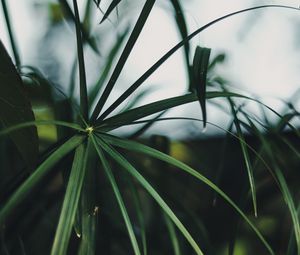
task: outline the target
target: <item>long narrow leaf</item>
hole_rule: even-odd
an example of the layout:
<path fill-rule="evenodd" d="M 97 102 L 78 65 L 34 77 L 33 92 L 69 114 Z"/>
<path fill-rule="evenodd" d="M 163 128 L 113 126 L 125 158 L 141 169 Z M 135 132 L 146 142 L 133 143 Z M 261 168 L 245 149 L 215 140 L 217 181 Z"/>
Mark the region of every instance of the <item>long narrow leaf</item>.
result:
<path fill-rule="evenodd" d="M 145 80 L 149 77 L 170 57 L 178 50 L 184 45 L 201 32 L 205 30 L 216 23 L 235 15 L 242 13 L 259 9 L 268 8 L 283 8 L 295 10 L 300 10 L 297 8 L 288 6 L 280 5 L 261 5 L 263 6 L 258 6 L 237 11 L 223 16 L 212 21 L 201 27 L 192 33 L 184 39 L 171 49 L 154 64 L 135 82 L 108 108 L 98 119 L 103 119 L 107 116 L 113 111 L 123 102 L 139 87 L 143 84 Z"/>
<path fill-rule="evenodd" d="M 32 190 L 40 181 L 44 177 L 45 177 L 56 163 L 65 156 L 76 147 L 83 142 L 84 138 L 83 136 L 74 136 L 66 142 L 48 157 L 33 173 L 12 195 L 6 203 L 5 203 L 0 211 L 0 227 L 4 223 L 9 214 L 21 203 Z"/>
<path fill-rule="evenodd" d="M 231 199 L 218 187 L 208 179 L 202 175 L 198 172 L 187 165 L 173 158 L 168 155 L 161 152 L 145 145 L 132 141 L 127 140 L 103 134 L 102 135 L 103 139 L 107 142 L 115 146 L 123 148 L 129 150 L 141 153 L 163 161 L 175 166 L 193 176 L 199 180 L 207 185 L 215 191 L 226 201 L 234 208 L 236 212 L 240 214 L 242 218 L 246 221 L 253 230 L 269 252 L 269 253 L 275 255 L 272 249 L 260 232 L 249 219 Z"/>
<path fill-rule="evenodd" d="M 172 245 L 174 253 L 174 255 L 179 255 L 181 254 L 180 249 L 179 243 L 175 228 L 174 227 L 173 223 L 164 213 L 165 224 L 166 222 L 167 230 L 168 230 Z"/>
<path fill-rule="evenodd" d="M 52 120 L 37 120 L 35 121 L 31 121 L 22 123 L 0 130 L 0 136 L 6 135 L 17 130 L 28 127 L 32 126 L 49 125 L 54 125 L 61 126 L 73 129 L 79 131 L 83 132 L 86 131 L 77 124 L 62 121 Z"/>
<path fill-rule="evenodd" d="M 80 27 L 80 18 L 77 4 L 77 0 L 73 0 L 73 4 L 75 15 L 76 36 L 77 40 L 77 49 L 78 61 L 79 69 L 80 89 L 80 103 L 81 113 L 83 117 L 87 120 L 88 116 L 88 99 L 87 92 L 86 77 L 85 66 L 83 50 L 82 35 Z"/>
<path fill-rule="evenodd" d="M 132 122 L 132 121 L 140 119 L 148 116 L 168 109 L 173 107 L 178 106 L 192 102 L 198 100 L 197 94 L 192 93 L 181 96 L 179 96 L 166 99 L 157 101 L 140 107 L 135 108 L 106 119 L 101 121 L 100 119 L 96 121 L 96 127 L 100 126 L 104 126 L 113 125 L 115 129 L 121 125 L 125 125 Z M 206 92 L 206 98 L 209 99 L 220 97 L 237 97 L 248 98 L 239 94 L 233 93 L 227 92 L 229 93 L 219 92 Z M 109 130 L 113 128 L 109 128 Z"/>
<path fill-rule="evenodd" d="M 157 192 L 151 185 L 133 166 L 120 154 L 107 144 L 100 139 L 98 139 L 98 141 L 102 148 L 117 162 L 133 176 L 148 192 L 155 200 L 160 206 L 177 227 L 189 243 L 194 250 L 198 255 L 203 255 L 203 253 L 191 235 L 182 223 L 177 217 L 172 210 L 161 197 Z"/>
<path fill-rule="evenodd" d="M 82 188 L 85 175 L 88 155 L 88 151 L 89 141 L 87 145 L 83 143 L 76 150 L 71 171 L 69 178 L 67 187 L 59 220 L 57 227 L 55 236 L 51 252 L 51 255 L 62 255 L 66 254 L 71 234 L 72 229 L 75 219 L 75 217 Z"/>
<path fill-rule="evenodd" d="M 155 2 L 155 0 L 147 0 L 142 10 L 133 30 L 120 57 L 116 66 L 106 86 L 104 91 L 99 100 L 93 112 L 91 120 L 94 121 L 96 120 L 111 92 L 124 66 L 137 40 L 144 26 L 153 7 Z"/>
<path fill-rule="evenodd" d="M 98 155 L 100 159 L 106 174 L 113 189 L 115 195 L 122 214 L 124 220 L 126 225 L 127 229 L 135 255 L 139 255 L 141 254 L 133 229 L 127 210 L 120 192 L 110 166 L 102 150 L 93 136 L 94 135 L 91 135 L 91 139 L 93 143 Z"/>
<path fill-rule="evenodd" d="M 242 151 L 248 176 L 249 182 L 252 198 L 254 213 L 255 217 L 257 217 L 257 207 L 256 194 L 255 183 L 252 165 L 250 159 L 248 151 L 245 145 L 245 139 L 240 125 L 240 121 L 237 116 L 237 111 L 234 104 L 233 100 L 230 99 L 232 98 L 228 98 L 228 100 L 230 104 L 232 114 L 234 118 L 234 122 L 237 132 L 239 138 L 240 144 Z"/>
<path fill-rule="evenodd" d="M 294 230 L 297 247 L 297 254 L 300 255 L 300 226 L 299 219 L 296 207 L 291 193 L 287 184 L 284 176 L 277 162 L 276 158 L 273 154 L 273 150 L 269 144 L 261 133 L 255 126 L 249 118 L 248 117 L 248 122 L 249 122 L 254 131 L 257 135 L 262 143 L 263 147 L 265 150 L 268 156 L 273 164 L 273 167 L 275 171 L 275 174 L 278 180 L 283 197 L 287 205 L 292 219 Z"/>

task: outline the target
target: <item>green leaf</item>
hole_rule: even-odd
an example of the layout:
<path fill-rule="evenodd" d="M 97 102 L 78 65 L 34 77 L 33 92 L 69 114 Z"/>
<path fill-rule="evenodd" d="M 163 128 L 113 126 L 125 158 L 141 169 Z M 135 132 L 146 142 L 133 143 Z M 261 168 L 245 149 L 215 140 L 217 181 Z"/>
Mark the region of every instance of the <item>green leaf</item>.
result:
<path fill-rule="evenodd" d="M 33 121 L 21 123 L 4 129 L 0 130 L 0 136 L 6 135 L 18 130 L 23 129 L 29 127 L 43 125 L 54 125 L 61 126 L 73 129 L 78 131 L 85 132 L 85 129 L 82 128 L 77 124 L 61 121 L 51 120 L 36 120 L 38 121 Z"/>
<path fill-rule="evenodd" d="M 84 141 L 84 136 L 74 136 L 66 142 L 49 156 L 19 187 L 11 196 L 6 203 L 4 203 L 0 211 L 0 226 L 2 226 L 6 219 L 9 215 L 27 196 L 33 189 L 49 172 L 55 164 L 75 148 Z"/>
<path fill-rule="evenodd" d="M 67 253 L 68 246 L 71 234 L 72 228 L 74 223 L 79 200 L 85 176 L 88 155 L 90 143 L 89 140 L 87 145 L 83 143 L 77 148 L 75 154 L 71 171 L 69 178 L 60 216 L 51 252 L 52 255 L 63 255 Z"/>
<path fill-rule="evenodd" d="M 257 217 L 257 207 L 256 194 L 255 183 L 252 165 L 250 159 L 245 140 L 244 135 L 241 128 L 239 119 L 237 116 L 237 111 L 234 103 L 232 99 L 228 97 L 228 100 L 230 104 L 232 114 L 234 119 L 234 123 L 237 131 L 237 133 L 242 151 L 248 176 L 249 182 L 252 198 L 254 213 L 255 217 Z"/>
<path fill-rule="evenodd" d="M 125 169 L 141 184 L 160 206 L 172 221 L 177 227 L 189 243 L 195 252 L 199 255 L 203 255 L 203 253 L 191 235 L 182 223 L 177 217 L 172 210 L 161 197 L 157 192 L 151 185 L 133 166 L 120 154 L 100 138 L 99 137 L 98 141 L 101 147 L 119 164 Z M 106 141 L 106 135 L 105 138 Z"/>
<path fill-rule="evenodd" d="M 101 21 L 100 24 L 106 20 L 111 13 L 117 6 L 121 1 L 122 0 L 113 0 L 109 6 L 107 10 L 104 15 L 104 16 Z M 99 4 L 98 5 L 99 7 Z"/>
<path fill-rule="evenodd" d="M 96 167 L 97 156 L 95 151 L 94 146 L 89 146 L 89 149 L 87 162 L 86 173 L 81 195 L 79 204 L 76 216 L 77 222 L 75 219 L 74 228 L 77 235 L 81 240 L 79 250 L 79 255 L 92 255 L 96 254 L 97 235 L 98 229 L 97 225 L 98 223 L 98 214 L 99 208 L 96 203 L 97 203 L 97 186 L 98 182 L 96 177 L 98 170 Z"/>
<path fill-rule="evenodd" d="M 197 46 L 194 57 L 193 64 L 193 71 L 192 90 L 196 92 L 201 107 L 203 118 L 203 125 L 205 128 L 207 119 L 206 106 L 206 82 L 208 67 L 210 54 L 212 50 L 208 48 L 204 48 Z"/>
<path fill-rule="evenodd" d="M 227 14 L 212 21 L 201 27 L 195 31 L 185 38 L 171 49 L 165 54 L 154 64 L 120 96 L 98 119 L 103 119 L 116 109 L 119 105 L 125 101 L 133 92 L 143 84 L 145 80 L 149 77 L 170 57 L 178 50 L 201 32 L 205 30 L 211 26 L 223 20 L 228 18 L 242 13 L 259 9 L 270 8 L 282 8 L 296 10 L 300 9 L 288 6 L 278 5 L 261 5 L 263 6 L 258 6 L 241 10 Z M 97 115 L 101 111 L 97 111 Z M 98 116 L 93 116 L 96 117 Z"/>
<path fill-rule="evenodd" d="M 81 113 L 85 120 L 89 119 L 88 118 L 88 101 L 87 90 L 86 77 L 85 66 L 84 55 L 83 50 L 82 35 L 80 27 L 80 18 L 77 4 L 77 0 L 73 0 L 73 4 L 75 15 L 75 23 L 76 29 L 77 47 L 78 63 L 79 67 L 80 93 L 80 105 Z"/>
<path fill-rule="evenodd" d="M 188 31 L 185 19 L 182 8 L 179 0 L 171 0 L 171 5 L 172 3 L 175 12 L 174 13 L 175 18 L 177 26 L 177 27 L 179 30 L 181 37 L 181 39 L 185 39 L 188 35 Z M 184 54 L 186 65 L 187 70 L 189 79 L 190 84 L 192 80 L 190 62 L 189 60 L 190 46 L 188 41 L 185 45 L 184 43 Z M 188 91 L 192 92 L 191 90 Z"/>
<path fill-rule="evenodd" d="M 152 103 L 141 106 L 116 115 L 112 117 L 108 118 L 104 120 L 97 120 L 95 124 L 96 128 L 103 130 L 111 130 L 119 127 L 123 125 L 126 125 L 134 121 L 165 110 L 169 109 L 173 107 L 178 106 L 192 102 L 198 100 L 198 96 L 193 93 L 157 101 Z M 237 97 L 248 98 L 239 94 L 228 92 L 221 92 L 216 91 L 212 92 L 206 92 L 206 98 L 209 99 L 220 97 Z"/>
<path fill-rule="evenodd" d="M 99 157 L 104 169 L 105 173 L 108 178 L 111 185 L 121 211 L 130 239 L 134 252 L 135 255 L 139 255 L 141 254 L 134 232 L 131 221 L 128 214 L 127 210 L 120 192 L 110 166 L 102 150 L 97 143 L 97 142 L 93 136 L 92 134 L 91 139 Z"/>
<path fill-rule="evenodd" d="M 255 132 L 262 143 L 263 147 L 265 150 L 272 163 L 273 168 L 278 181 L 281 192 L 283 196 L 284 200 L 287 205 L 292 219 L 295 236 L 297 248 L 297 254 L 300 255 L 300 227 L 298 214 L 293 198 L 286 181 L 284 176 L 282 170 L 278 164 L 276 155 L 274 155 L 273 150 L 271 145 L 256 127 L 253 123 L 248 117 L 247 119 L 251 126 L 254 132 Z"/>
<path fill-rule="evenodd" d="M 6 50 L 0 39 L 0 121 L 4 127 L 13 126 L 23 122 L 34 121 L 34 116 L 30 102 L 25 92 L 25 89 L 23 83 Z M 38 136 L 36 127 L 30 127 L 10 133 L 10 136 L 28 166 L 34 166 L 38 155 Z"/>
<path fill-rule="evenodd" d="M 99 100 L 96 106 L 92 115 L 91 121 L 94 122 L 97 118 L 102 109 L 112 90 L 125 64 L 138 38 L 144 26 L 153 7 L 155 2 L 155 0 L 147 0 L 142 10 L 133 30 L 129 38 L 121 55 L 111 76 L 106 86 L 104 91 Z"/>
<path fill-rule="evenodd" d="M 136 142 L 118 138 L 110 135 L 105 134 L 101 134 L 101 137 L 110 144 L 124 149 L 133 151 L 141 153 L 147 155 L 165 162 L 170 164 L 186 172 L 197 179 L 204 183 L 215 191 L 226 201 L 234 208 L 236 212 L 240 214 L 243 219 L 244 219 L 253 230 L 269 252 L 270 254 L 275 255 L 272 249 L 260 232 L 238 206 L 218 187 L 208 179 L 198 172 L 184 163 L 173 158 L 168 155 L 161 152 L 145 145 Z"/>
<path fill-rule="evenodd" d="M 164 218 L 171 241 L 174 253 L 174 255 L 179 255 L 181 254 L 180 249 L 179 243 L 174 225 L 172 221 L 170 219 L 166 214 L 164 214 Z"/>

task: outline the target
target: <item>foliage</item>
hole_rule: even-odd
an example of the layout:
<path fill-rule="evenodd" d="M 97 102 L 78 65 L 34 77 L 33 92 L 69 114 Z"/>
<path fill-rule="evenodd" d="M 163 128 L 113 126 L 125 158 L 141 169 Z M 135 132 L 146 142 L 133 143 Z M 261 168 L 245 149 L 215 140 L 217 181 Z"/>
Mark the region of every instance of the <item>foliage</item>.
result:
<path fill-rule="evenodd" d="M 165 54 L 111 104 L 104 110 L 108 100 L 156 2 L 155 0 L 146 0 L 134 27 L 125 29 L 107 55 L 106 65 L 101 70 L 98 81 L 88 90 L 85 67 L 84 46 L 89 46 L 97 57 L 102 54 L 96 39 L 91 32 L 91 12 L 95 9 L 104 13 L 101 22 L 109 22 L 110 14 L 125 5 L 123 1 L 111 1 L 105 13 L 101 8 L 101 1 L 86 1 L 86 12 L 81 22 L 77 1 L 72 0 L 72 6 L 65 0 L 60 0 L 58 6 L 63 18 L 75 26 L 77 45 L 77 56 L 73 67 L 69 91 L 62 91 L 65 97 L 62 101 L 57 95 L 57 88 L 37 68 L 24 65 L 19 57 L 6 1 L 1 1 L 14 54 L 14 64 L 0 41 L 0 75 L 1 165 L 0 198 L 1 254 L 114 254 L 222 254 L 226 245 L 230 255 L 244 242 L 248 244 L 240 249 L 267 254 L 300 254 L 300 232 L 297 190 L 293 181 L 299 174 L 295 171 L 299 162 L 299 144 L 292 142 L 284 132 L 288 130 L 290 136 L 299 139 L 299 128 L 294 126 L 290 120 L 299 117 L 299 113 L 290 102 L 287 113 L 278 113 L 257 99 L 231 91 L 227 81 L 214 75 L 214 67 L 225 59 L 223 53 L 210 60 L 211 49 L 200 46 L 196 48 L 192 62 L 189 58 L 191 53 L 190 40 L 197 35 L 214 24 L 235 15 L 264 8 L 279 8 L 294 9 L 287 6 L 268 5 L 253 7 L 225 15 L 205 25 L 188 35 L 185 19 L 180 0 L 170 1 L 182 40 Z M 197 149 L 176 150 L 182 158 L 174 152 L 175 144 L 164 137 L 159 137 L 158 141 L 135 139 L 156 122 L 179 120 L 214 125 L 208 121 L 206 103 L 213 103 L 215 99 L 221 99 L 215 103 L 232 117 L 232 121 L 222 141 L 223 147 L 211 153 L 220 156 L 218 161 L 210 162 L 211 140 L 200 157 L 196 153 Z M 154 102 L 137 107 L 136 104 L 149 90 L 134 94 L 161 65 L 183 46 L 189 86 L 186 94 Z M 203 120 L 188 118 L 162 118 L 164 112 L 174 107 L 199 100 Z M 282 247 L 277 245 L 280 234 L 268 236 L 267 215 L 281 217 L 288 212 L 290 221 L 284 233 L 289 232 L 291 237 L 285 239 Z M 278 115 L 278 124 L 270 124 L 268 120 L 262 121 L 248 112 L 244 106 L 249 100 Z M 122 137 L 114 130 L 129 125 L 141 125 L 137 132 Z M 43 125 L 48 128 L 55 126 L 56 140 L 51 142 L 41 132 Z M 47 113 L 39 118 L 36 105 L 47 105 L 54 116 L 47 118 Z M 78 67 L 79 99 L 73 97 Z M 131 101 L 125 110 L 115 111 L 129 97 Z M 273 200 L 275 196 L 275 205 L 265 204 L 260 201 Z M 240 171 L 237 173 L 229 169 L 235 164 Z M 236 184 L 230 174 L 235 174 L 240 182 Z M 246 247 L 253 243 L 262 245 L 257 248 Z M 63 106 L 64 114 L 56 110 Z M 289 151 L 288 155 L 281 154 L 285 149 Z M 202 204 L 198 209 L 198 196 Z M 278 213 L 271 214 L 273 207 Z M 236 152 L 235 156 L 229 155 L 232 151 Z M 283 208 L 281 198 L 287 206 Z M 275 189 L 277 195 L 270 194 Z M 243 240 L 238 236 L 243 232 Z"/>

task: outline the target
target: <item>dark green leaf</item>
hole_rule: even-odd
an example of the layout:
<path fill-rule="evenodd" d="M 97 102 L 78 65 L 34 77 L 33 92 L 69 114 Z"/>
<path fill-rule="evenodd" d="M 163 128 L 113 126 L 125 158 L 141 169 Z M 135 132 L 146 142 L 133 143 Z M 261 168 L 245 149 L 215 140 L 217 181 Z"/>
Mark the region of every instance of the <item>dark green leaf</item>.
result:
<path fill-rule="evenodd" d="M 265 239 L 260 232 L 255 226 L 237 205 L 218 187 L 208 179 L 197 171 L 180 161 L 179 161 L 172 157 L 159 151 L 145 145 L 136 142 L 118 138 L 110 135 L 101 134 L 102 138 L 108 143 L 118 147 L 137 152 L 144 154 L 163 161 L 175 166 L 201 181 L 207 185 L 215 191 L 237 211 L 241 216 L 249 225 L 253 230 L 269 252 L 270 254 L 275 255 L 271 247 Z"/>
<path fill-rule="evenodd" d="M 23 122 L 34 121 L 34 116 L 30 102 L 25 92 L 24 85 L 5 48 L 0 40 L 0 120 L 4 127 L 14 126 Z M 38 154 L 38 136 L 36 127 L 30 127 L 10 133 L 10 136 L 24 159 L 29 166 L 33 166 L 35 164 Z"/>
<path fill-rule="evenodd" d="M 116 109 L 119 105 L 123 102 L 138 88 L 143 84 L 145 80 L 149 77 L 170 57 L 178 50 L 184 45 L 201 32 L 205 30 L 216 23 L 228 18 L 245 12 L 252 11 L 257 9 L 270 8 L 284 8 L 288 9 L 299 10 L 299 9 L 293 7 L 280 5 L 261 5 L 263 6 L 258 6 L 250 8 L 245 9 L 228 14 L 214 20 L 201 27 L 192 33 L 184 39 L 171 49 L 164 55 L 154 64 L 120 96 L 98 119 L 103 119 Z M 97 111 L 97 115 L 101 111 Z"/>
<path fill-rule="evenodd" d="M 4 223 L 7 217 L 26 197 L 32 190 L 41 180 L 43 178 L 47 175 L 53 166 L 61 159 L 80 144 L 84 140 L 84 136 L 74 136 L 66 142 L 48 157 L 31 175 L 24 183 L 20 185 L 18 189 L 14 192 L 7 202 L 2 206 L 0 213 L 0 227 Z"/>
<path fill-rule="evenodd" d="M 122 0 L 113 0 L 109 6 L 107 10 L 104 15 L 104 16 L 101 21 L 100 23 L 104 22 L 108 17 L 111 13 L 117 6 L 121 1 Z M 98 5 L 99 7 L 99 4 Z"/>
<path fill-rule="evenodd" d="M 197 94 L 199 102 L 201 107 L 203 118 L 203 125 L 205 128 L 207 119 L 206 106 L 206 82 L 208 67 L 210 54 L 212 50 L 208 48 L 204 48 L 197 46 L 194 57 L 193 64 L 193 71 L 192 90 Z"/>
<path fill-rule="evenodd" d="M 127 209 L 124 202 L 121 194 L 117 184 L 111 168 L 101 148 L 101 147 L 98 146 L 97 142 L 93 136 L 91 136 L 94 145 L 102 164 L 107 177 L 108 177 L 110 183 L 112 187 L 123 217 L 130 239 L 134 252 L 135 255 L 141 255 L 141 254 L 136 238 L 131 221 L 128 214 Z"/>
<path fill-rule="evenodd" d="M 88 103 L 87 88 L 86 79 L 85 64 L 84 57 L 82 40 L 82 36 L 80 26 L 80 18 L 77 4 L 77 0 L 73 0 L 73 4 L 75 15 L 75 23 L 76 29 L 77 47 L 78 63 L 79 67 L 80 93 L 80 103 L 81 113 L 84 119 L 87 120 L 88 118 Z"/>
<path fill-rule="evenodd" d="M 51 252 L 52 255 L 66 255 L 67 251 L 72 229 L 75 219 L 76 213 L 78 206 L 82 188 L 85 176 L 88 155 L 89 149 L 87 148 L 90 144 L 89 141 L 87 145 L 83 143 L 77 148 L 75 154 L 71 171 L 68 183 L 60 216 Z"/>
<path fill-rule="evenodd" d="M 106 86 L 104 91 L 99 100 L 93 112 L 91 120 L 92 122 L 96 120 L 111 92 L 124 66 L 137 40 L 144 26 L 153 7 L 155 2 L 155 0 L 147 0 L 142 10 L 133 30 L 120 57 L 116 66 Z"/>
<path fill-rule="evenodd" d="M 123 125 L 126 125 L 134 121 L 165 110 L 169 109 L 173 107 L 178 106 L 192 102 L 197 100 L 199 98 L 193 93 L 187 94 L 182 96 L 174 97 L 162 100 L 139 107 L 135 108 L 106 119 L 104 121 L 100 120 L 100 119 L 96 121 L 96 127 L 99 128 L 101 127 L 101 130 L 111 130 L 119 127 Z M 214 91 L 216 92 L 207 92 L 206 95 L 207 99 L 221 97 L 237 97 L 248 98 L 239 94 L 233 93 L 227 92 L 229 93 Z"/>

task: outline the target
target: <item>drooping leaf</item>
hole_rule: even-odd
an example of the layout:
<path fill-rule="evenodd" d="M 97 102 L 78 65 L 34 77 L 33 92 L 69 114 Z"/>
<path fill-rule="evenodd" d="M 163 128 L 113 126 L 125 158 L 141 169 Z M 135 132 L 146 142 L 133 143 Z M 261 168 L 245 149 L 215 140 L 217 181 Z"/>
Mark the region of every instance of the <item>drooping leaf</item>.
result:
<path fill-rule="evenodd" d="M 140 184 L 153 198 L 157 202 L 161 208 L 177 227 L 179 230 L 189 243 L 197 255 L 204 255 L 197 243 L 183 224 L 174 213 L 173 211 L 162 198 L 158 193 L 146 179 L 136 170 L 134 166 L 129 163 L 126 159 L 113 148 L 101 139 L 99 137 L 98 141 L 101 147 L 121 166 L 128 171 L 128 173 L 132 175 Z"/>
<path fill-rule="evenodd" d="M 33 121 L 35 120 L 30 101 L 29 100 L 26 94 L 24 85 L 3 44 L 0 39 L 0 121 L 4 127 L 14 126 L 23 122 Z M 38 154 L 38 136 L 36 127 L 30 127 L 10 133 L 10 136 L 24 159 L 28 166 L 32 166 L 35 164 Z"/>
<path fill-rule="evenodd" d="M 169 164 L 173 165 L 178 168 L 189 174 L 207 185 L 214 190 L 227 202 L 234 208 L 237 213 L 239 213 L 242 218 L 246 221 L 253 230 L 264 245 L 270 254 L 274 255 L 275 254 L 268 242 L 265 239 L 260 232 L 239 207 L 217 186 L 197 171 L 180 161 L 179 161 L 172 157 L 150 147 L 137 142 L 127 140 L 118 138 L 110 135 L 105 134 L 101 134 L 101 137 L 108 143 L 114 146 L 141 153 L 163 161 Z"/>
<path fill-rule="evenodd" d="M 109 6 L 107 10 L 104 15 L 104 16 L 101 21 L 100 24 L 106 20 L 111 13 L 117 6 L 121 1 L 122 0 L 113 0 Z M 99 4 L 98 5 L 99 7 Z"/>
<path fill-rule="evenodd" d="M 192 90 L 197 94 L 199 102 L 201 107 L 203 118 L 203 125 L 205 128 L 207 119 L 206 106 L 206 84 L 208 67 L 210 54 L 211 53 L 211 49 L 207 48 L 203 48 L 199 46 L 197 46 L 194 57 L 193 61 L 192 78 L 193 78 L 192 83 Z"/>
<path fill-rule="evenodd" d="M 74 136 L 66 142 L 49 156 L 30 176 L 24 183 L 20 185 L 18 189 L 17 189 L 3 206 L 0 211 L 0 227 L 4 223 L 6 219 L 9 215 L 26 197 L 41 180 L 43 178 L 47 175 L 53 166 L 61 159 L 80 144 L 84 140 L 84 136 Z"/>

